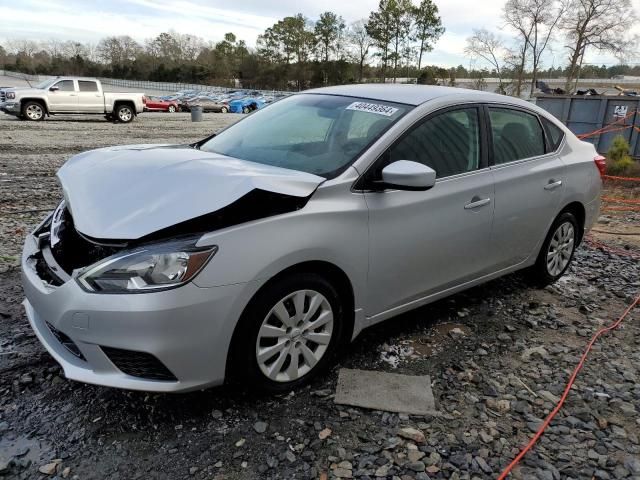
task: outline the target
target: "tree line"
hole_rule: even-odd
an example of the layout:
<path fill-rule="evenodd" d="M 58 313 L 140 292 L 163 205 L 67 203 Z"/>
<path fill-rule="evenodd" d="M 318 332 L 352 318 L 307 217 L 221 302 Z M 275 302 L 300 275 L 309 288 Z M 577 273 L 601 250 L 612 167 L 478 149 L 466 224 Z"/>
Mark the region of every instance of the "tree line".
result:
<path fill-rule="evenodd" d="M 467 40 L 465 52 L 471 59 L 478 59 L 492 68 L 497 74 L 500 92 L 519 96 L 526 87 L 532 94 L 540 77 L 545 51 L 548 57 L 555 40 L 564 43 L 564 49 L 555 53 L 564 65 L 562 76 L 566 77 L 565 90 L 570 92 L 576 89 L 578 79 L 588 73 L 597 71 L 584 64 L 586 55 L 595 51 L 612 54 L 622 64 L 638 54 L 639 37 L 628 33 L 638 20 L 630 0 L 507 0 L 503 8 L 502 18 L 505 29 L 512 34 L 509 38 L 484 29 L 477 29 Z M 638 67 L 624 69 L 623 75 L 637 73 Z"/>
<path fill-rule="evenodd" d="M 380 0 L 377 10 L 371 12 L 368 17 L 348 24 L 340 15 L 327 10 L 314 21 L 301 14 L 284 17 L 257 37 L 255 48 L 228 32 L 220 42 L 208 42 L 196 36 L 169 31 L 140 43 L 129 36 L 112 36 L 104 38 L 95 45 L 72 41 L 51 41 L 10 40 L 0 45 L 0 67 L 27 73 L 55 75 L 62 74 L 235 86 L 238 82 L 245 88 L 295 90 L 326 85 L 373 81 L 395 81 L 399 78 L 417 78 L 419 83 L 455 85 L 457 79 L 477 78 L 477 88 L 483 88 L 482 78 L 495 77 L 499 79 L 499 92 L 517 95 L 534 91 L 536 82 L 541 78 L 567 76 L 566 90 L 571 90 L 577 77 L 607 78 L 619 74 L 640 75 L 640 68 L 623 64 L 636 53 L 638 40 L 627 33 L 637 18 L 629 0 L 505 0 L 502 18 L 502 35 L 483 29 L 475 30 L 467 40 L 465 53 L 471 61 L 470 67 L 445 68 L 433 65 L 423 66 L 424 56 L 433 49 L 445 30 L 436 3 L 428 0 Z M 620 66 L 598 67 L 585 64 L 585 55 L 594 51 L 608 52 L 620 59 Z M 558 65 L 544 65 L 544 60 L 552 54 L 558 58 Z M 565 45 L 562 51 L 550 52 L 557 43 Z"/>

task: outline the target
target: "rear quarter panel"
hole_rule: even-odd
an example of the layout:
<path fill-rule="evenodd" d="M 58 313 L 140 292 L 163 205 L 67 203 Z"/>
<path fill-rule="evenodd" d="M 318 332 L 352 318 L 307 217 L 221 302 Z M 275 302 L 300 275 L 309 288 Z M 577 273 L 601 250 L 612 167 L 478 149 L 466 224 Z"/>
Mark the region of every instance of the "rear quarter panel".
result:
<path fill-rule="evenodd" d="M 568 134 L 562 153 L 562 160 L 566 166 L 564 195 L 562 207 L 574 202 L 580 202 L 585 207 L 585 232 L 589 230 L 598 218 L 599 213 L 602 182 L 599 171 L 596 166 L 594 159 L 598 154 L 593 145 L 579 140 L 572 134 Z"/>

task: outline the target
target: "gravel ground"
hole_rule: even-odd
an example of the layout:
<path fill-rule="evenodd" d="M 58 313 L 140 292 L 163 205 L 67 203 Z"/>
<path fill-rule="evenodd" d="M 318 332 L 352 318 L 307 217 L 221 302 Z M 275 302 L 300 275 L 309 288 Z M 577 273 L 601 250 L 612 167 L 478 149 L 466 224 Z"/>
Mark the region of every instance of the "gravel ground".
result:
<path fill-rule="evenodd" d="M 145 114 L 130 125 L 113 125 L 100 119 L 68 118 L 28 124 L 0 114 L 0 329 L 0 477 L 26 479 L 53 477 L 87 479 L 214 478 L 225 479 L 316 478 L 473 479 L 495 478 L 527 441 L 556 402 L 587 341 L 597 328 L 614 320 L 640 290 L 640 262 L 627 254 L 619 255 L 583 243 L 569 272 L 558 284 L 539 291 L 528 286 L 519 275 L 511 275 L 396 318 L 364 332 L 327 376 L 287 396 L 259 397 L 227 387 L 180 395 L 150 394 L 90 386 L 66 380 L 30 330 L 21 306 L 22 294 L 16 262 L 23 236 L 61 196 L 53 173 L 73 153 L 105 145 L 152 142 L 186 142 L 198 139 L 240 117 L 207 113 L 204 123 L 190 124 L 187 114 Z M 640 478 L 640 314 L 637 309 L 620 328 L 604 337 L 595 346 L 564 407 L 540 441 L 514 472 L 514 477 L 540 480 Z M 339 406 L 333 402 L 337 372 L 343 367 L 431 376 L 438 414 L 426 417 L 401 415 Z M 622 218 L 618 215 L 605 218 L 599 229 L 638 228 L 637 217 Z M 625 235 L 603 239 L 632 254 L 640 251 Z"/>

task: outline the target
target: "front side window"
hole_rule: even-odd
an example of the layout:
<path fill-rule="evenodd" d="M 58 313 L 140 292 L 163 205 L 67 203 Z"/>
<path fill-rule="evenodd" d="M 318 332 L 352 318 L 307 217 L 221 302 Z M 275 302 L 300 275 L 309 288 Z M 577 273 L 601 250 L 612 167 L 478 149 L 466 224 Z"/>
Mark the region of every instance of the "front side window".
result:
<path fill-rule="evenodd" d="M 489 112 L 493 145 L 494 159 L 494 164 L 502 164 L 517 160 L 539 156 L 545 154 L 545 141 L 542 128 L 538 119 L 535 115 L 517 110 L 490 107 Z"/>
<path fill-rule="evenodd" d="M 414 128 L 391 148 L 388 152 L 384 163 L 388 164 L 400 160 L 409 160 L 424 164 L 436 171 L 437 178 L 442 178 L 479 169 L 480 162 L 480 133 L 478 109 L 474 107 L 455 110 L 442 113 L 428 119 Z"/>
<path fill-rule="evenodd" d="M 363 151 L 412 107 L 391 102 L 333 95 L 313 94 L 297 94 L 283 99 L 253 113 L 241 121 L 233 125 L 200 146 L 202 150 L 259 163 L 307 172 L 328 178 L 337 176 L 356 160 Z"/>
<path fill-rule="evenodd" d="M 79 88 L 80 92 L 98 92 L 97 83 L 93 81 L 86 81 L 78 80 Z"/>
<path fill-rule="evenodd" d="M 59 91 L 68 92 L 70 92 L 75 91 L 74 84 L 73 80 L 63 80 L 58 82 L 53 86 L 58 87 Z"/>

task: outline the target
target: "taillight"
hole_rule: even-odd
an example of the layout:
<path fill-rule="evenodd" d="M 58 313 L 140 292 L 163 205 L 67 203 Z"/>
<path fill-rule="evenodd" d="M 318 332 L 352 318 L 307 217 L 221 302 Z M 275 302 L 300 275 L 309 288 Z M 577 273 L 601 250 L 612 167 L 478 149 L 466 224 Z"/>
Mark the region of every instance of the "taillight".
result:
<path fill-rule="evenodd" d="M 606 158 L 603 156 L 599 155 L 595 157 L 594 156 L 594 161 L 599 171 L 601 177 L 605 175 L 606 171 Z"/>

